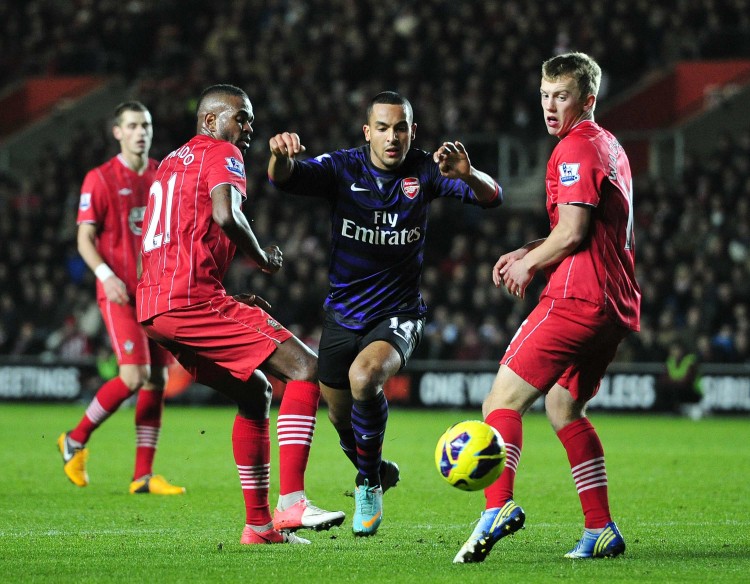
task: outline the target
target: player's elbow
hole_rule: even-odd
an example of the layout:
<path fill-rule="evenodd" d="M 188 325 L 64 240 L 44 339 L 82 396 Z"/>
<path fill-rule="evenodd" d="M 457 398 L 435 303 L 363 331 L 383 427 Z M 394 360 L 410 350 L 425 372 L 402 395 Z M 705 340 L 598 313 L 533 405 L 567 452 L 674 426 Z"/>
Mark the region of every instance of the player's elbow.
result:
<path fill-rule="evenodd" d="M 496 182 L 494 182 L 494 188 L 484 198 L 480 197 L 475 190 L 475 194 L 482 208 L 494 208 L 499 206 L 503 203 L 504 197 L 502 187 Z"/>
<path fill-rule="evenodd" d="M 497 205 L 501 205 L 504 201 L 504 193 L 503 189 L 501 185 L 497 184 L 496 188 L 497 190 L 497 198 L 496 196 Z"/>
<path fill-rule="evenodd" d="M 224 230 L 231 230 L 236 223 L 232 209 L 221 206 L 215 206 L 212 210 L 212 218 L 217 225 Z"/>
<path fill-rule="evenodd" d="M 587 237 L 590 225 L 590 213 L 586 208 L 570 207 L 561 211 L 560 221 L 554 229 L 556 239 L 564 250 L 570 253 L 576 250 L 583 244 Z"/>
<path fill-rule="evenodd" d="M 570 254 L 579 248 L 583 242 L 585 238 L 585 233 L 577 230 L 572 230 L 563 234 L 563 238 L 562 242 L 563 246 Z"/>
<path fill-rule="evenodd" d="M 501 205 L 504 201 L 504 195 L 502 187 L 497 183 L 495 185 L 495 192 L 493 196 L 490 200 L 485 206 L 488 207 L 497 207 Z"/>

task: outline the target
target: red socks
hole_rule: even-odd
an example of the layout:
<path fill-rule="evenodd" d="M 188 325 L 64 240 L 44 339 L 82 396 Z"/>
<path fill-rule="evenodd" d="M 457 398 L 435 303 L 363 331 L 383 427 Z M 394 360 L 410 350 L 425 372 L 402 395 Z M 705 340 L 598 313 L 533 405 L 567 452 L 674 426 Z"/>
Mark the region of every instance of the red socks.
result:
<path fill-rule="evenodd" d="M 280 406 L 277 424 L 277 432 L 279 447 L 280 496 L 299 491 L 304 491 L 304 477 L 309 457 L 311 444 L 315 427 L 320 394 L 319 384 L 305 381 L 290 381 L 286 385 Z"/>
<path fill-rule="evenodd" d="M 514 410 L 506 409 L 498 409 L 491 412 L 484 421 L 499 431 L 505 442 L 507 454 L 505 469 L 497 481 L 485 489 L 486 509 L 502 507 L 508 499 L 513 498 L 514 482 L 522 448 L 522 424 L 521 415 Z"/>
<path fill-rule="evenodd" d="M 585 519 L 585 527 L 589 529 L 601 528 L 611 521 L 608 499 L 607 478 L 605 467 L 603 448 L 595 429 L 587 418 L 582 418 L 565 426 L 557 434 L 567 454 L 576 488 L 580 499 Z M 500 432 L 506 444 L 507 454 L 506 467 L 499 479 L 485 490 L 486 508 L 502 507 L 508 499 L 513 497 L 514 482 L 522 447 L 522 426 L 520 414 L 514 410 L 498 409 L 490 413 L 485 421 Z"/>
<path fill-rule="evenodd" d="M 587 418 L 582 418 L 565 426 L 557 434 L 566 451 L 571 467 L 571 471 L 580 500 L 585 519 L 585 527 L 591 529 L 603 528 L 611 520 L 608 499 L 607 477 L 605 467 L 603 448 L 595 429 Z"/>
<path fill-rule="evenodd" d="M 237 415 L 235 420 L 232 432 L 233 452 L 238 471 L 246 509 L 246 525 L 263 526 L 272 522 L 268 501 L 268 496 L 270 477 L 270 449 L 269 420 L 251 420 Z"/>
<path fill-rule="evenodd" d="M 141 389 L 138 393 L 135 410 L 136 440 L 136 456 L 133 480 L 151 473 L 161 425 L 164 394 L 163 390 L 147 390 Z M 118 376 L 103 384 L 87 408 L 85 413 L 77 426 L 70 433 L 70 438 L 83 444 L 87 443 L 92 433 L 111 416 L 132 393 L 122 379 Z"/>
<path fill-rule="evenodd" d="M 70 438 L 85 445 L 92 434 L 104 421 L 110 417 L 131 394 L 129 389 L 119 376 L 108 381 L 102 385 L 89 405 L 83 417 L 77 426 L 70 433 Z"/>
<path fill-rule="evenodd" d="M 163 390 L 151 390 L 141 389 L 138 393 L 135 411 L 136 439 L 136 455 L 134 475 L 133 480 L 137 479 L 145 475 L 152 474 L 153 468 L 153 462 L 157 446 L 160 431 L 163 408 L 163 402 L 164 394 Z"/>

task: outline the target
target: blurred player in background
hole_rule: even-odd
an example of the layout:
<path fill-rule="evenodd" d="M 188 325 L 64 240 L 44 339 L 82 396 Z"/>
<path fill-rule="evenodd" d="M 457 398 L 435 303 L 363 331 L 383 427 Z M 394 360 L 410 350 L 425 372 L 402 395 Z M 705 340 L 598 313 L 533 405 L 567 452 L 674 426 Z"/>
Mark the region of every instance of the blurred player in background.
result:
<path fill-rule="evenodd" d="M 305 496 L 304 481 L 320 395 L 315 354 L 265 311 L 270 307 L 261 298 L 248 294 L 227 296 L 222 281 L 237 247 L 268 274 L 280 270 L 283 255 L 277 246 L 261 248 L 241 208 L 246 195 L 246 179 L 243 152 L 249 147 L 254 119 L 253 108 L 245 91 L 230 85 L 216 85 L 203 90 L 197 108 L 197 135 L 161 161 L 144 217 L 143 272 L 137 291 L 137 313 L 149 336 L 170 350 L 197 381 L 224 394 L 239 405 L 232 433 L 233 451 L 246 506 L 246 522 L 240 542 L 244 544 L 286 543 L 301 544 L 311 543 L 290 533 L 300 528 L 327 529 L 344 521 L 344 512 L 327 512 L 311 504 Z M 265 372 L 286 382 L 278 419 L 280 474 L 280 498 L 272 519 L 269 508 L 270 456 L 269 415 L 272 389 Z"/>
<path fill-rule="evenodd" d="M 128 492 L 167 495 L 183 494 L 186 489 L 170 484 L 164 477 L 151 473 L 160 431 L 167 371 L 166 366 L 174 360 L 169 353 L 148 338 L 136 318 L 135 293 L 138 279 L 137 264 L 140 251 L 142 219 L 150 188 L 158 163 L 148 157 L 153 135 L 151 114 L 141 102 L 131 101 L 119 105 L 115 111 L 114 137 L 120 143 L 120 154 L 89 172 L 83 182 L 77 221 L 78 227 L 77 241 L 79 253 L 97 278 L 97 299 L 119 366 L 119 375 L 108 381 L 99 389 L 77 426 L 59 437 L 58 446 L 63 458 L 65 475 L 77 486 L 84 488 L 89 482 L 86 466 L 89 453 L 86 447 L 92 433 L 114 413 L 127 398 L 137 391 L 135 411 L 136 441 L 136 456 L 134 474 Z"/>
<path fill-rule="evenodd" d="M 342 449 L 357 468 L 353 530 L 356 535 L 373 535 L 382 521 L 382 493 L 399 480 L 399 467 L 381 457 L 389 407 L 383 391 L 384 383 L 404 366 L 422 337 L 426 308 L 419 291 L 429 203 L 439 197 L 454 197 L 465 203 L 490 207 L 501 204 L 501 189 L 493 179 L 472 167 L 463 144 L 445 142 L 433 155 L 410 147 L 416 131 L 411 103 L 396 92 L 383 92 L 372 98 L 363 130 L 367 144 L 355 149 L 334 151 L 303 162 L 294 158 L 305 150 L 297 134 L 281 133 L 270 139 L 269 179 L 280 189 L 290 193 L 324 198 L 330 204 L 332 221 L 332 255 L 329 274 L 330 292 L 325 302 L 326 317 L 319 346 L 319 375 L 330 418 L 339 435 Z"/>
<path fill-rule="evenodd" d="M 625 552 L 625 543 L 610 514 L 604 452 L 596 430 L 585 415 L 586 405 L 598 390 L 602 378 L 622 339 L 639 328 L 640 290 L 635 278 L 632 179 L 628 158 L 615 137 L 594 122 L 594 110 L 601 77 L 599 65 L 585 53 L 567 53 L 548 60 L 542 65 L 541 102 L 548 133 L 560 139 L 548 162 L 546 178 L 547 206 L 551 229 L 549 235 L 500 257 L 493 269 L 493 281 L 521 299 L 536 271 L 543 270 L 548 280 L 538 304 L 516 333 L 503 357 L 493 386 L 483 405 L 484 420 L 498 430 L 505 440 L 508 454 L 506 468 L 498 480 L 486 490 L 486 508 L 471 536 L 454 558 L 455 563 L 482 562 L 498 540 L 519 530 L 525 522 L 524 510 L 513 501 L 514 483 L 522 448 L 522 415 L 543 394 L 547 417 L 565 449 L 584 515 L 584 534 L 576 546 L 564 556 L 571 558 L 613 557 Z"/>

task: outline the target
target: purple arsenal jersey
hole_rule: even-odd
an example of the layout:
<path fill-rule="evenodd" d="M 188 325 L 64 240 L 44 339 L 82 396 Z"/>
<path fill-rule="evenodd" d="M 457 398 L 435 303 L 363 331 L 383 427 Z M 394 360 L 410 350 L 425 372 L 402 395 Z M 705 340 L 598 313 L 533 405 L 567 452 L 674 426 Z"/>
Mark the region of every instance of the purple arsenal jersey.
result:
<path fill-rule="evenodd" d="M 399 168 L 392 171 L 381 170 L 371 164 L 369 144 L 355 149 L 333 151 L 305 161 L 295 161 L 293 172 L 288 181 L 274 186 L 292 194 L 325 198 L 330 205 L 332 224 L 331 258 L 329 268 L 330 290 L 324 306 L 343 327 L 362 330 L 371 322 L 394 316 L 422 317 L 427 310 L 419 290 L 422 267 L 429 203 L 437 197 L 452 197 L 471 204 L 480 205 L 474 193 L 463 181 L 444 178 L 429 153 L 412 148 Z M 499 189 L 498 196 L 486 206 L 498 206 L 503 198 Z"/>

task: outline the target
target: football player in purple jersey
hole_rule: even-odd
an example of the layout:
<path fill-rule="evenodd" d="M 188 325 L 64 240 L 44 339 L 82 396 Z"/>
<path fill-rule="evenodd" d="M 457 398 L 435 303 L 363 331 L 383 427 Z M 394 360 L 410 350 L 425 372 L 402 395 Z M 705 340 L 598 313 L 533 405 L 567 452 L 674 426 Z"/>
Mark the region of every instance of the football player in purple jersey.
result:
<path fill-rule="evenodd" d="M 451 197 L 473 205 L 496 207 L 502 202 L 502 190 L 495 180 L 472 166 L 463 143 L 446 141 L 433 153 L 411 148 L 417 127 L 410 102 L 396 92 L 385 91 L 372 98 L 363 128 L 366 144 L 356 148 L 334 151 L 306 160 L 297 159 L 305 150 L 297 134 L 285 132 L 270 138 L 269 180 L 280 190 L 293 194 L 323 198 L 330 204 L 332 227 L 332 255 L 329 272 L 330 291 L 325 301 L 325 319 L 319 347 L 319 375 L 322 393 L 329 406 L 329 417 L 339 435 L 342 449 L 357 468 L 353 533 L 365 536 L 375 534 L 382 520 L 382 494 L 399 480 L 399 467 L 381 456 L 389 408 L 383 390 L 384 383 L 404 366 L 422 337 L 426 307 L 419 290 L 429 204 L 434 198 Z"/>

